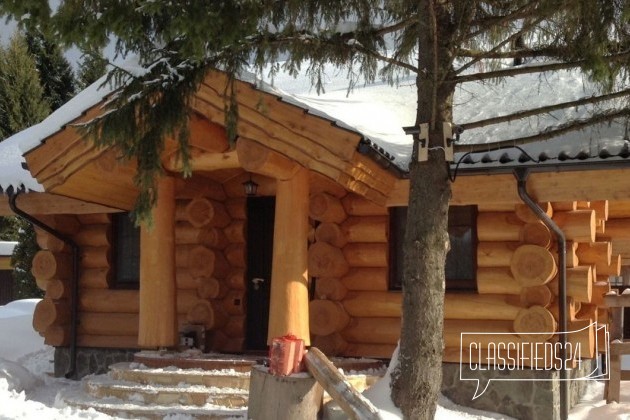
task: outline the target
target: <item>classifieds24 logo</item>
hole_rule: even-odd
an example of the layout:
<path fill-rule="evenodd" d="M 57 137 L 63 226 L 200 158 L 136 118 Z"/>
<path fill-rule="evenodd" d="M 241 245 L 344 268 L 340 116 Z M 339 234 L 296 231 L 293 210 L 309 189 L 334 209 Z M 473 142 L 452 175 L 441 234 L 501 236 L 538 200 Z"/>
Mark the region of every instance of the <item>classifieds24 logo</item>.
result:
<path fill-rule="evenodd" d="M 576 373 L 567 375 L 567 380 L 594 380 L 609 379 L 609 333 L 606 325 L 599 325 L 594 322 L 583 328 L 572 331 L 555 333 L 553 341 L 542 340 L 537 337 L 548 337 L 550 333 L 530 333 L 523 337 L 517 337 L 514 333 L 480 332 L 462 332 L 460 336 L 460 381 L 476 381 L 477 385 L 473 400 L 482 396 L 492 381 L 528 381 L 555 380 L 551 378 L 516 378 L 509 375 L 500 375 L 500 373 L 529 370 L 546 371 L 555 371 L 563 368 Z M 592 371 L 582 372 L 583 358 L 594 358 L 596 362 Z M 589 339 L 584 340 L 583 337 L 594 337 L 595 343 L 595 355 L 588 344 L 593 342 Z M 603 350 L 601 358 L 597 357 L 597 349 L 601 348 L 597 339 L 606 341 L 600 344 Z M 560 339 L 563 334 L 567 340 Z"/>

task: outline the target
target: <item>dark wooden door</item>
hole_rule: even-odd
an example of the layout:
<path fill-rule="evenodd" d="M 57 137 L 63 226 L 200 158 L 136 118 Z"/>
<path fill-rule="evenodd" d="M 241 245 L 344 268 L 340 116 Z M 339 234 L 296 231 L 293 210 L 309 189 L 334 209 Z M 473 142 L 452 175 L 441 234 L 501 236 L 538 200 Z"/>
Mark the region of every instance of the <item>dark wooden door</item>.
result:
<path fill-rule="evenodd" d="M 247 350 L 267 350 L 267 345 L 271 273 L 273 250 L 273 238 L 275 207 L 275 197 L 249 197 L 247 201 L 247 308 Z"/>

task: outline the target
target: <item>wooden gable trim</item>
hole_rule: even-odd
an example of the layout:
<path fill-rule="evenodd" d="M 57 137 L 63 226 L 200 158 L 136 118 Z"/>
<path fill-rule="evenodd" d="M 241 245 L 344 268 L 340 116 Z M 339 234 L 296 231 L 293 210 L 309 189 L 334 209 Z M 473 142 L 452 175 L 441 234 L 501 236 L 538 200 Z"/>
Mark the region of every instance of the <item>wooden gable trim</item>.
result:
<path fill-rule="evenodd" d="M 531 173 L 528 179 L 527 188 L 530 195 L 540 202 L 615 200 L 630 200 L 630 179 L 627 175 L 627 169 L 600 169 L 587 171 L 537 172 Z M 514 204 L 522 202 L 518 195 L 516 178 L 511 174 L 489 174 L 486 175 L 459 176 L 452 185 L 452 193 L 451 204 L 456 205 L 483 204 L 495 203 Z M 408 202 L 409 186 L 409 180 L 398 180 L 392 193 L 387 202 L 387 206 L 395 206 L 404 205 Z"/>
<path fill-rule="evenodd" d="M 119 212 L 119 209 L 98 204 L 79 200 L 65 196 L 48 193 L 40 193 L 32 192 L 30 193 L 22 194 L 17 197 L 17 204 L 19 208 L 30 214 L 42 215 L 55 214 L 82 214 L 105 213 Z M 10 216 L 14 215 L 9 206 L 7 195 L 0 195 L 0 216 Z"/>

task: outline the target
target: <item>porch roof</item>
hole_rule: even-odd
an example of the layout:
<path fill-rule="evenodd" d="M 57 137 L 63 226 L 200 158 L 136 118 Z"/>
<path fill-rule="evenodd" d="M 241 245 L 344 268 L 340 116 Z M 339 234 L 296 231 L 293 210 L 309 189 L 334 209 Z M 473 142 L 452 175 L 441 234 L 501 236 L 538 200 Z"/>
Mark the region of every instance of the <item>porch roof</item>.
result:
<path fill-rule="evenodd" d="M 326 92 L 319 95 L 313 91 L 307 76 L 295 78 L 282 73 L 272 81 L 257 80 L 251 73 L 243 75 L 242 80 L 254 85 L 256 89 L 275 96 L 281 101 L 303 109 L 308 115 L 326 120 L 339 129 L 358 135 L 362 140 L 361 144 L 373 150 L 372 156 L 388 165 L 393 164 L 405 173 L 408 167 L 411 151 L 411 138 L 403 132 L 402 127 L 412 125 L 415 120 L 415 85 L 412 78 L 401 80 L 398 86 L 391 86 L 384 82 L 360 84 L 349 94 L 345 75 L 331 70 L 331 76 L 325 85 Z M 499 171 L 516 166 L 552 166 L 600 163 L 627 163 L 630 157 L 626 121 L 614 121 L 517 148 L 470 155 L 456 154 L 456 163 L 461 159 L 460 170 L 472 170 Z M 527 108 L 532 104 L 565 102 L 594 94 L 594 88 L 576 71 L 568 70 L 550 74 L 542 80 L 539 75 L 526 75 L 505 81 L 500 91 L 492 84 L 467 83 L 458 90 L 455 100 L 454 123 L 463 123 L 511 113 Z M 19 190 L 41 192 L 45 189 L 26 167 L 24 155 L 46 142 L 49 137 L 59 132 L 93 108 L 101 106 L 113 89 L 102 78 L 81 92 L 42 122 L 0 142 L 0 191 Z M 459 144 L 488 144 L 488 149 L 495 142 L 539 133 L 551 122 L 560 123 L 569 119 L 586 118 L 595 111 L 616 109 L 624 105 L 619 101 L 610 101 L 601 106 L 586 105 L 563 111 L 556 111 L 540 116 L 473 129 L 463 133 Z M 138 64 L 130 60 L 126 65 L 135 71 L 139 69 Z"/>

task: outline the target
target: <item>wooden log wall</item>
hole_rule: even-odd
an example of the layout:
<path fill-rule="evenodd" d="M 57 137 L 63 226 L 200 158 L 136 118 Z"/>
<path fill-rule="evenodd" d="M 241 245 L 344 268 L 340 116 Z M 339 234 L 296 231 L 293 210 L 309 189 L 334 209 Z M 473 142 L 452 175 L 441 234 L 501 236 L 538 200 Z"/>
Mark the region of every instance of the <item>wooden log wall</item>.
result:
<path fill-rule="evenodd" d="M 229 196 L 222 185 L 207 178 L 193 177 L 190 182 L 183 182 L 178 193 L 175 235 L 178 294 L 188 294 L 192 296 L 190 304 L 186 306 L 178 306 L 180 324 L 190 324 L 203 325 L 208 332 L 208 346 L 212 351 L 239 352 L 244 351 L 245 335 L 246 297 L 245 269 L 247 261 L 245 239 L 246 200 L 243 195 Z"/>
<path fill-rule="evenodd" d="M 390 357 L 399 337 L 401 309 L 401 293 L 388 291 L 388 223 L 387 210 L 353 194 L 340 198 L 321 192 L 311 196 L 311 216 L 316 222 L 309 251 L 309 271 L 316 281 L 315 296 L 310 305 L 312 343 L 329 355 L 347 356 Z M 480 206 L 478 216 L 477 293 L 447 293 L 445 303 L 445 361 L 459 362 L 460 333 L 464 331 L 497 332 L 512 333 L 501 337 L 503 341 L 520 342 L 526 339 L 557 341 L 558 319 L 558 285 L 557 244 L 552 234 L 525 205 Z M 543 203 L 543 209 L 563 228 L 568 240 L 567 246 L 569 330 L 578 330 L 592 321 L 607 322 L 608 316 L 602 297 L 610 287 L 608 276 L 618 273 L 620 256 L 613 251 L 615 242 L 603 236 L 610 221 L 608 202 L 577 203 Z M 594 329 L 588 328 L 570 340 L 580 341 L 585 356 L 594 357 L 595 351 Z M 630 203 L 628 203 L 628 240 L 630 245 Z M 531 334 L 546 330 L 547 334 Z"/>
<path fill-rule="evenodd" d="M 213 351 L 242 352 L 245 338 L 245 197 L 228 198 L 221 185 L 210 180 L 193 178 L 188 182 L 178 182 L 176 191 L 177 209 L 175 232 L 176 238 L 176 256 L 177 312 L 179 329 L 188 324 L 200 324 L 214 333 L 207 335 L 215 338 L 214 342 L 206 343 Z M 85 347 L 137 348 L 139 302 L 137 290 L 112 289 L 115 274 L 112 269 L 112 229 L 111 216 L 106 214 L 72 215 L 40 217 L 47 223 L 73 238 L 81 247 L 78 344 Z M 45 339 L 46 344 L 57 346 L 69 345 L 71 260 L 70 250 L 60 241 L 37 228 L 37 241 L 42 250 L 36 254 L 32 271 L 40 288 L 46 291 L 45 297 L 36 308 L 33 323 L 34 327 Z"/>
<path fill-rule="evenodd" d="M 391 357 L 397 342 L 400 329 L 400 292 L 388 292 L 388 242 L 389 220 L 387 208 L 378 206 L 363 198 L 351 193 L 342 197 L 324 192 L 316 192 L 310 196 L 309 213 L 315 224 L 312 244 L 309 249 L 309 274 L 315 278 L 315 297 L 310 303 L 309 313 L 312 345 L 318 347 L 328 355 L 346 356 Z"/>

